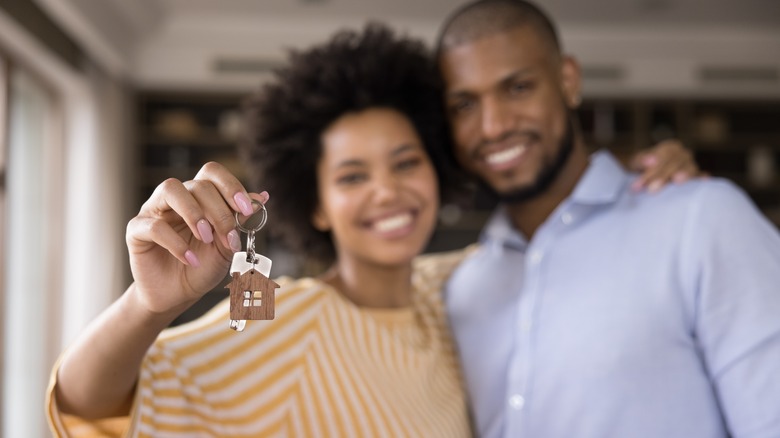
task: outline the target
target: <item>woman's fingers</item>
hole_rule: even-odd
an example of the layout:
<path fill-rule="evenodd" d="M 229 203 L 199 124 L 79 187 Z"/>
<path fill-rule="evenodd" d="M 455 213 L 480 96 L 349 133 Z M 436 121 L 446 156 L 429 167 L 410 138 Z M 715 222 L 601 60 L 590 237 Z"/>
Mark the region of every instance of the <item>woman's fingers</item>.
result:
<path fill-rule="evenodd" d="M 227 201 L 212 182 L 207 180 L 195 180 L 188 181 L 185 185 L 192 195 L 202 207 L 206 218 L 204 222 L 208 224 L 209 230 L 213 225 L 214 233 L 223 246 L 233 252 L 237 252 L 241 250 L 241 244 L 239 236 L 236 230 L 236 226 L 234 212 L 227 203 Z"/>
<path fill-rule="evenodd" d="M 268 193 L 248 194 L 239 180 L 223 166 L 215 162 L 209 162 L 200 169 L 194 180 L 183 182 L 173 178 L 166 180 L 157 187 L 152 195 L 142 207 L 137 219 L 138 224 L 159 228 L 158 220 L 169 225 L 163 234 L 167 235 L 176 229 L 176 224 L 184 222 L 194 237 L 207 244 L 219 240 L 222 246 L 234 252 L 241 251 L 241 243 L 239 234 L 236 230 L 234 212 L 238 211 L 247 216 L 254 212 L 253 200 L 265 203 L 268 199 Z M 181 246 L 187 240 L 181 237 L 179 242 L 172 241 L 169 235 L 165 246 L 160 242 L 154 241 L 170 251 L 175 257 L 192 265 L 194 254 Z M 142 229 L 136 236 L 140 238 L 148 238 L 153 235 Z"/>
<path fill-rule="evenodd" d="M 236 227 L 234 214 L 235 210 L 247 217 L 255 211 L 252 200 L 264 203 L 268 200 L 267 192 L 249 195 L 239 180 L 222 165 L 215 162 L 209 162 L 202 167 L 189 187 L 199 201 L 204 205 L 208 205 L 207 216 L 215 228 L 217 234 L 225 247 L 231 249 L 234 253 L 241 250 L 241 242 Z M 226 203 L 228 208 L 224 208 Z"/>
<path fill-rule="evenodd" d="M 200 170 L 195 177 L 196 182 L 206 180 L 212 183 L 234 211 L 238 211 L 245 215 L 251 215 L 253 211 L 251 200 L 241 182 L 221 164 L 214 162 L 207 162 Z"/>
<path fill-rule="evenodd" d="M 155 190 L 152 195 L 142 207 L 139 216 L 144 217 L 167 219 L 174 221 L 178 218 L 184 221 L 194 236 L 205 243 L 211 243 L 213 239 L 210 226 L 204 222 L 206 216 L 200 204 L 181 181 L 173 178 L 169 178 L 159 185 Z"/>
<path fill-rule="evenodd" d="M 152 243 L 165 249 L 180 261 L 186 265 L 196 267 L 200 267 L 200 261 L 197 256 L 189 247 L 188 243 L 173 227 L 170 223 L 159 217 L 149 217 L 137 216 L 129 221 L 126 236 L 128 246 L 133 252 L 133 248 L 139 248 L 138 252 L 146 251 L 150 248 L 143 248 L 143 243 Z"/>
<path fill-rule="evenodd" d="M 667 140 L 650 149 L 636 155 L 631 163 L 631 169 L 642 173 L 635 181 L 632 186 L 636 191 L 646 187 L 650 192 L 655 192 L 671 182 L 683 182 L 693 177 L 701 175 L 691 152 L 687 149 L 678 140 Z"/>

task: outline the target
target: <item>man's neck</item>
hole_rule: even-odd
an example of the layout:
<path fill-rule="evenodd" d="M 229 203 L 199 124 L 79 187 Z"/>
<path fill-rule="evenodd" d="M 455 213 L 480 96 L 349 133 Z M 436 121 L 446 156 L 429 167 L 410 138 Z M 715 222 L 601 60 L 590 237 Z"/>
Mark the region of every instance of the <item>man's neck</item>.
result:
<path fill-rule="evenodd" d="M 581 144 L 576 144 L 568 161 L 559 176 L 544 193 L 526 201 L 507 204 L 507 210 L 514 228 L 518 229 L 529 241 L 536 231 L 565 199 L 570 196 L 588 166 L 588 154 L 585 147 Z"/>

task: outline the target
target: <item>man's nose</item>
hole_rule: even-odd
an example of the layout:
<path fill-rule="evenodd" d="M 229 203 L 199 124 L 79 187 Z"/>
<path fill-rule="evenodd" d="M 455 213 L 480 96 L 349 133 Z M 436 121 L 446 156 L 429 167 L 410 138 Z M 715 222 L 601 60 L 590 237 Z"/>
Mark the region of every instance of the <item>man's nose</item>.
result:
<path fill-rule="evenodd" d="M 501 139 L 506 132 L 510 130 L 510 115 L 505 103 L 498 99 L 485 99 L 482 104 L 481 123 L 482 134 L 485 140 L 494 141 Z"/>

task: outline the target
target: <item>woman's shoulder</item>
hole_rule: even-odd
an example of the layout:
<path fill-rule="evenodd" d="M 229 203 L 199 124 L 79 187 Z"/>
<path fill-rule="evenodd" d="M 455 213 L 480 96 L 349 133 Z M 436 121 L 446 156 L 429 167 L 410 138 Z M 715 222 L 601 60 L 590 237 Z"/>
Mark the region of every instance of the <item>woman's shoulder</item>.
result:
<path fill-rule="evenodd" d="M 424 254 L 417 257 L 413 263 L 413 279 L 418 290 L 437 293 L 441 291 L 444 284 L 458 265 L 459 265 L 476 249 L 477 245 L 470 245 L 461 249 L 450 251 Z"/>

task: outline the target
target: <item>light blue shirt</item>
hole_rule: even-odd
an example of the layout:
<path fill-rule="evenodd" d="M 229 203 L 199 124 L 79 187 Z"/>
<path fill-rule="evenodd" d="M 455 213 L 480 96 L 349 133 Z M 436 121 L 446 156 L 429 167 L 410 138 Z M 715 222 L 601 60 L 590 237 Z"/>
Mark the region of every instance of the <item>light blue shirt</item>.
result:
<path fill-rule="evenodd" d="M 655 195 L 630 191 L 631 178 L 608 153 L 595 153 L 588 169 L 571 196 L 560 205 L 529 242 L 511 226 L 505 211 L 499 209 L 484 230 L 479 248 L 452 275 L 445 291 L 450 320 L 459 349 L 479 437 L 575 438 L 653 438 L 780 437 L 780 235 L 738 188 L 723 179 L 701 180 L 667 188 Z"/>

